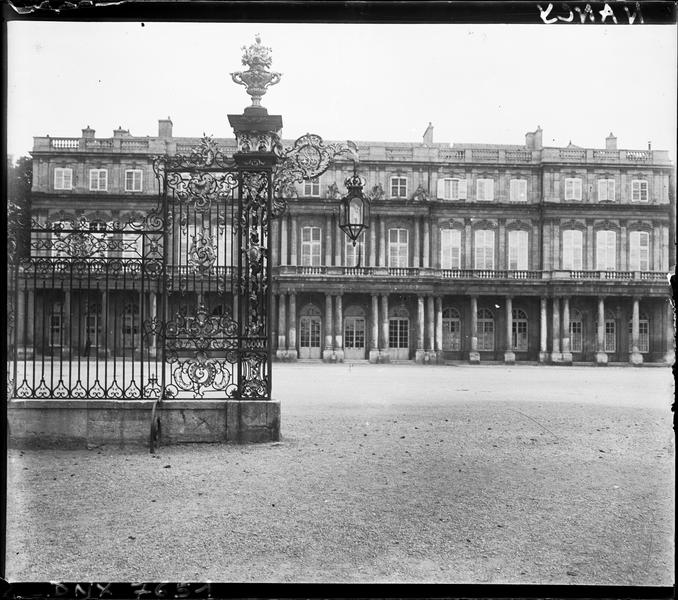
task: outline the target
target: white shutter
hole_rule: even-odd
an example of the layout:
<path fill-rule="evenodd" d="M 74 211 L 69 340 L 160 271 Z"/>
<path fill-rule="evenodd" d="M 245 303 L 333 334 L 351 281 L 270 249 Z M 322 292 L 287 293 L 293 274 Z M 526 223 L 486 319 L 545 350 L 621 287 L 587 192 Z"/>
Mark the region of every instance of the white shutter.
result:
<path fill-rule="evenodd" d="M 445 179 L 441 178 L 437 180 L 437 198 L 440 199 L 445 199 L 444 189 L 445 185 Z"/>
<path fill-rule="evenodd" d="M 607 199 L 607 189 L 606 180 L 599 180 L 598 183 L 598 201 L 606 201 Z"/>
<path fill-rule="evenodd" d="M 459 194 L 459 199 L 462 200 L 466 200 L 467 198 L 467 183 L 466 179 L 460 179 L 459 182 L 459 188 L 458 186 Z"/>

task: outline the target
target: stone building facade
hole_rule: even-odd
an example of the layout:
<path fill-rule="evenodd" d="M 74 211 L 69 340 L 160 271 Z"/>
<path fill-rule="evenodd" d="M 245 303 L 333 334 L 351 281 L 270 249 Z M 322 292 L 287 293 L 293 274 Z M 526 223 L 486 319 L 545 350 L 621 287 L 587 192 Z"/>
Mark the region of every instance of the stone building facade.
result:
<path fill-rule="evenodd" d="M 675 181 L 667 151 L 620 149 L 612 133 L 601 148 L 543 147 L 541 129 L 527 133 L 523 144 L 511 145 L 433 143 L 433 127 L 429 124 L 420 143 L 360 142 L 359 172 L 366 180 L 364 192 L 371 200 L 371 223 L 355 247 L 338 228 L 339 203 L 353 164 L 339 162 L 319 178 L 288 189 L 287 210 L 272 226 L 273 291 L 271 336 L 278 360 L 345 360 L 441 362 L 447 361 L 572 363 L 653 362 L 673 360 L 673 319 L 667 275 L 675 266 Z M 159 196 L 151 158 L 156 155 L 188 152 L 198 139 L 173 137 L 171 119 L 161 120 L 156 137 L 135 137 L 119 127 L 110 138 L 97 138 L 89 125 L 78 138 L 34 138 L 32 211 L 37 220 L 57 222 L 66 215 L 82 215 L 91 223 L 130 218 L 133 213 L 147 211 Z M 43 353 L 53 351 L 55 343 L 77 352 L 85 340 L 99 339 L 105 327 L 107 341 L 133 357 L 138 314 L 157 314 L 157 293 L 140 294 L 122 278 L 106 289 L 60 291 L 37 279 L 20 290 L 27 329 L 18 336 Z M 216 289 L 190 289 L 173 290 L 169 308 L 202 303 L 214 314 L 225 310 Z M 227 274 L 234 255 L 227 228 L 216 251 L 218 269 Z M 234 139 L 217 140 L 226 153 L 235 150 Z M 65 321 L 78 312 L 77 328 Z"/>

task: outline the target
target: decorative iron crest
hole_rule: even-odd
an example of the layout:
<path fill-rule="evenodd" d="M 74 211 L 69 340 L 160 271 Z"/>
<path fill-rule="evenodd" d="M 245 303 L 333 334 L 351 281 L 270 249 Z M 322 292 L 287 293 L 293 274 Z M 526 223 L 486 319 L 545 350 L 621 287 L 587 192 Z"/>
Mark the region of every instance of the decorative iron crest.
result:
<path fill-rule="evenodd" d="M 211 273 L 217 258 L 217 253 L 214 239 L 207 228 L 198 231 L 192 236 L 193 242 L 189 251 L 189 265 L 198 273 L 202 275 L 206 275 Z"/>
<path fill-rule="evenodd" d="M 273 172 L 274 196 L 274 203 L 272 209 L 272 216 L 279 216 L 285 210 L 284 191 L 295 183 L 316 178 L 325 172 L 332 164 L 333 160 L 340 156 L 358 159 L 358 146 L 353 142 L 348 140 L 345 144 L 339 143 L 325 144 L 320 136 L 308 133 L 296 140 L 293 146 L 280 150 L 280 159 Z"/>
<path fill-rule="evenodd" d="M 261 106 L 261 99 L 266 92 L 268 87 L 279 83 L 281 77 L 281 73 L 271 72 L 267 70 L 272 66 L 271 48 L 261 45 L 260 34 L 255 35 L 255 44 L 250 45 L 249 48 L 243 46 L 244 53 L 242 59 L 242 65 L 250 67 L 245 71 L 231 73 L 232 80 L 237 84 L 246 86 L 246 93 L 252 97 L 252 106 Z"/>
<path fill-rule="evenodd" d="M 215 168 L 230 169 L 234 168 L 235 164 L 231 157 L 224 154 L 219 147 L 213 137 L 204 134 L 198 144 L 191 148 L 190 155 L 182 154 L 155 156 L 153 159 L 153 170 L 158 178 L 163 171 L 180 171 L 184 170 L 188 171 L 198 168 Z"/>

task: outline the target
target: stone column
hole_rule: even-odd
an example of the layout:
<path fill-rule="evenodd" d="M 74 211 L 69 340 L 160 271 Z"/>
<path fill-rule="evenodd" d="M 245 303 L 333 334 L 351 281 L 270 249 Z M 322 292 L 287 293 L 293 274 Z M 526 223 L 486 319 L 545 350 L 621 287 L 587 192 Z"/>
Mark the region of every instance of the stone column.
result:
<path fill-rule="evenodd" d="M 437 296 L 435 300 L 436 304 L 436 331 L 435 338 L 436 336 L 435 348 L 438 358 L 439 362 L 442 361 L 442 347 L 443 333 L 442 310 L 442 296 Z"/>
<path fill-rule="evenodd" d="M 420 228 L 421 222 L 419 217 L 415 216 L 413 221 L 414 225 L 414 241 L 413 262 L 412 267 L 417 268 L 421 266 L 420 258 L 420 248 L 421 244 L 420 237 Z"/>
<path fill-rule="evenodd" d="M 296 360 L 298 356 L 296 333 L 297 316 L 296 313 L 296 292 L 288 292 L 289 302 L 288 334 L 287 343 L 287 356 L 288 360 Z M 281 296 L 281 299 L 284 303 L 284 296 Z"/>
<path fill-rule="evenodd" d="M 373 267 L 377 266 L 377 255 L 376 234 L 377 222 L 376 218 L 372 217 L 372 219 L 369 236 L 369 266 Z"/>
<path fill-rule="evenodd" d="M 598 312 L 597 335 L 597 351 L 595 355 L 595 362 L 599 365 L 607 365 L 608 361 L 608 357 L 604 349 L 605 347 L 605 321 L 604 298 L 599 296 L 598 303 Z"/>
<path fill-rule="evenodd" d="M 335 345 L 334 347 L 338 362 L 343 362 L 344 358 L 343 335 L 343 308 L 342 295 L 338 293 L 335 298 Z"/>
<path fill-rule="evenodd" d="M 323 353 L 323 360 L 327 362 L 332 360 L 333 350 L 333 313 L 332 308 L 333 306 L 332 297 L 329 293 L 325 293 L 325 343 Z"/>
<path fill-rule="evenodd" d="M 564 297 L 563 300 L 562 329 L 562 362 L 565 364 L 571 364 L 573 359 L 571 350 L 570 333 L 570 320 L 569 301 L 569 297 Z"/>
<path fill-rule="evenodd" d="M 378 302 L 378 294 L 371 294 L 371 342 L 369 354 L 369 359 L 370 363 L 375 363 L 379 361 L 379 325 Z"/>
<path fill-rule="evenodd" d="M 388 304 L 388 294 L 382 294 L 381 299 L 381 304 L 382 318 L 381 322 L 382 332 L 382 343 L 380 353 L 380 362 L 390 362 L 389 343 L 389 327 Z"/>
<path fill-rule="evenodd" d="M 427 339 L 426 350 L 427 362 L 432 359 L 431 355 L 434 351 L 435 345 L 435 325 L 434 302 L 433 296 L 428 296 L 426 305 L 427 319 Z"/>
<path fill-rule="evenodd" d="M 383 267 L 387 266 L 386 253 L 386 235 L 384 218 L 380 217 L 379 221 L 380 225 L 379 253 L 379 266 Z"/>
<path fill-rule="evenodd" d="M 278 300 L 278 344 L 276 356 L 279 360 L 287 360 L 287 342 L 286 333 L 287 329 L 286 318 L 286 293 L 280 292 Z"/>
<path fill-rule="evenodd" d="M 297 266 L 297 259 L 298 245 L 297 238 L 298 234 L 297 225 L 297 221 L 295 216 L 291 216 L 291 239 L 290 266 Z"/>
<path fill-rule="evenodd" d="M 464 239 L 464 247 L 463 268 L 469 270 L 474 268 L 472 252 L 473 246 L 473 235 L 471 223 L 467 219 L 465 224 Z"/>
<path fill-rule="evenodd" d="M 424 298 L 420 294 L 417 298 L 417 344 L 415 354 L 415 361 L 418 363 L 423 363 L 425 351 L 424 350 Z"/>
<path fill-rule="evenodd" d="M 288 240 L 287 223 L 288 217 L 284 213 L 280 218 L 280 265 L 285 267 L 288 263 Z"/>
<path fill-rule="evenodd" d="M 430 220 L 424 216 L 424 228 L 423 251 L 423 268 L 430 268 Z"/>
<path fill-rule="evenodd" d="M 324 257 L 325 255 L 324 263 L 326 267 L 332 266 L 332 218 L 330 214 L 326 215 L 325 225 L 326 229 L 325 234 L 325 248 Z"/>
<path fill-rule="evenodd" d="M 346 240 L 344 232 L 338 227 L 338 223 L 337 222 L 333 228 L 334 235 L 335 251 L 335 266 L 342 266 L 342 255 L 343 249 Z"/>
<path fill-rule="evenodd" d="M 513 348 L 512 337 L 513 322 L 512 313 L 512 298 L 507 296 L 505 300 L 506 304 L 506 347 L 504 355 L 504 362 L 507 364 L 515 364 L 515 353 Z"/>
<path fill-rule="evenodd" d="M 635 297 L 633 298 L 632 319 L 632 327 L 631 342 L 632 348 L 629 359 L 629 362 L 634 365 L 641 365 L 643 362 L 643 357 L 639 350 L 639 298 Z"/>
<path fill-rule="evenodd" d="M 547 342 L 547 299 L 543 296 L 540 301 L 540 344 L 539 363 L 546 363 L 548 359 Z"/>
<path fill-rule="evenodd" d="M 562 357 L 560 339 L 560 298 L 556 297 L 552 301 L 553 312 L 552 317 L 552 350 L 551 359 L 552 363 L 559 363 L 562 361 Z"/>
<path fill-rule="evenodd" d="M 478 349 L 478 319 L 477 296 L 471 296 L 470 308 L 471 314 L 471 350 L 469 354 L 469 361 L 473 364 L 478 364 L 480 361 L 480 357 Z"/>
<path fill-rule="evenodd" d="M 271 249 L 271 266 L 275 267 L 279 266 L 280 262 L 279 255 L 279 239 L 280 219 L 274 219 L 271 221 L 270 236 L 270 240 L 269 245 Z M 228 241 L 223 242 L 228 244 Z"/>

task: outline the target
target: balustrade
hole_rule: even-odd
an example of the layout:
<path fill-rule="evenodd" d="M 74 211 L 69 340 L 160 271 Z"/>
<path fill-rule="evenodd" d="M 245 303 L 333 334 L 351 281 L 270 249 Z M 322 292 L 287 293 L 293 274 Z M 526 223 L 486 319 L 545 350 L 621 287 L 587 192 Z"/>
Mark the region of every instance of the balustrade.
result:
<path fill-rule="evenodd" d="M 78 149 L 80 140 L 79 138 L 51 138 L 50 142 L 50 146 L 55 149 Z"/>

